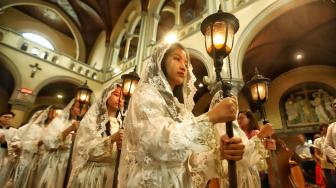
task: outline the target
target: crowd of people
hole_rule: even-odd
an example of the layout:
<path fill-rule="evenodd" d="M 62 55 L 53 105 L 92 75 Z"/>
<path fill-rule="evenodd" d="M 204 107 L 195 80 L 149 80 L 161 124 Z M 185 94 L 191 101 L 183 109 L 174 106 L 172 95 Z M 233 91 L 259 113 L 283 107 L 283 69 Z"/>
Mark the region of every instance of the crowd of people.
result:
<path fill-rule="evenodd" d="M 219 90 L 213 97 L 209 111 L 197 117 L 191 113 L 194 106 L 193 96 L 196 91 L 194 84 L 195 78 L 193 74 L 188 53 L 182 45 L 177 43 L 159 47 L 145 63 L 147 67 L 141 76 L 141 79 L 129 103 L 125 117 L 120 112 L 124 107 L 124 100 L 121 86 L 117 84 L 112 84 L 104 89 L 100 97 L 92 104 L 81 105 L 75 98 L 58 115 L 54 106 L 36 112 L 30 119 L 28 123 L 16 129 L 11 126 L 11 121 L 16 114 L 9 112 L 2 113 L 0 119 L 0 187 L 77 188 L 102 188 L 116 186 L 121 188 L 126 187 L 187 187 L 228 187 L 230 183 L 228 176 L 228 160 L 236 161 L 238 187 L 244 188 L 265 187 L 269 184 L 268 178 L 270 151 L 276 151 L 276 142 L 271 137 L 273 133 L 272 125 L 266 122 L 260 126 L 251 111 L 238 111 L 237 97 L 223 97 L 223 93 Z M 336 123 L 329 126 L 327 134 L 325 127 L 321 138 L 316 141 L 316 157 L 326 177 L 333 177 L 336 161 Z M 225 122 L 233 121 L 234 137 L 227 137 Z M 330 168 L 324 165 L 323 161 L 327 163 L 330 158 Z M 332 105 L 336 112 L 336 100 Z M 120 164 L 118 156 L 121 151 Z M 302 147 L 302 154 L 306 149 Z"/>

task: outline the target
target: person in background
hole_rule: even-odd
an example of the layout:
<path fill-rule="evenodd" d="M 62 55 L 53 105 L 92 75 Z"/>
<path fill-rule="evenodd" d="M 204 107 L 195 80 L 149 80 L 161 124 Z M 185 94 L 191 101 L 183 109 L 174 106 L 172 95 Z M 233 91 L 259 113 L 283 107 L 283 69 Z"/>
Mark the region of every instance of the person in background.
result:
<path fill-rule="evenodd" d="M 333 164 L 334 168 L 334 169 L 329 172 L 331 172 L 330 177 L 330 181 L 335 188 L 336 184 L 336 176 L 335 172 L 336 162 L 336 122 L 330 124 L 327 130 L 327 132 L 324 144 L 324 151 L 326 155 L 327 161 L 329 161 Z M 332 103 L 332 108 L 335 113 L 336 113 L 336 99 L 334 99 Z M 329 185 L 329 182 L 328 183 Z"/>
<path fill-rule="evenodd" d="M 318 156 L 318 149 L 316 145 L 318 141 L 319 140 L 321 139 L 321 135 L 319 133 L 315 133 L 317 134 L 314 134 L 313 141 L 313 157 L 316 163 L 315 168 L 315 184 L 323 188 L 325 188 L 325 184 L 323 178 L 323 173 L 321 167 L 321 157 Z"/>
<path fill-rule="evenodd" d="M 295 153 L 302 159 L 301 165 L 300 163 L 302 170 L 303 168 L 303 172 L 306 182 L 308 182 L 312 184 L 315 184 L 315 176 L 316 178 L 315 171 L 315 167 L 316 163 L 313 158 L 311 150 L 311 147 L 312 145 L 306 142 L 306 138 L 303 134 L 299 134 L 297 137 L 299 142 L 295 149 Z"/>
<path fill-rule="evenodd" d="M 11 112 L 6 112 L 1 114 L 0 119 L 0 123 L 1 125 L 0 130 L 1 154 L 0 158 L 1 156 L 0 163 L 1 161 L 0 174 L 0 187 L 11 186 L 12 186 L 12 177 L 14 177 L 15 169 L 16 166 L 18 161 L 20 151 L 18 147 L 15 146 L 17 145 L 12 144 L 14 136 L 15 136 L 17 129 L 11 126 L 13 118 L 15 117 L 15 114 Z"/>
<path fill-rule="evenodd" d="M 45 157 L 49 161 L 41 176 L 41 178 L 36 181 L 35 187 L 40 188 L 62 188 L 64 184 L 68 163 L 70 152 L 73 135 L 79 126 L 80 121 L 78 120 L 85 114 L 88 109 L 88 105 L 84 105 L 82 110 L 80 110 L 80 102 L 74 99 L 63 109 L 62 113 L 53 120 L 51 122 L 45 130 L 42 137 L 43 144 L 46 148 L 48 152 Z"/>
<path fill-rule="evenodd" d="M 86 114 L 81 122 L 77 133 L 73 156 L 74 156 L 72 172 L 68 186 L 70 188 L 106 188 L 111 187 L 113 180 L 115 171 L 117 148 L 121 150 L 121 143 L 123 135 L 123 131 L 120 127 L 120 119 L 117 118 L 118 112 L 123 106 L 124 99 L 123 98 L 121 85 L 113 84 L 103 90 L 101 97 L 95 102 Z"/>
<path fill-rule="evenodd" d="M 0 116 L 0 169 L 5 165 L 7 157 L 8 152 L 7 149 L 8 148 L 6 140 L 6 133 L 10 128 L 15 115 L 13 112 L 2 112 Z"/>
<path fill-rule="evenodd" d="M 237 119 L 239 126 L 241 129 L 252 143 L 251 144 L 255 146 L 254 150 L 260 150 L 260 153 L 265 153 L 265 155 L 261 155 L 260 159 L 255 165 L 255 167 L 251 167 L 249 168 L 254 168 L 259 171 L 259 174 L 255 174 L 256 178 L 258 178 L 257 175 L 259 175 L 259 176 L 261 187 L 269 187 L 268 177 L 268 173 L 267 170 L 268 166 L 266 160 L 270 155 L 268 150 L 275 150 L 276 146 L 275 140 L 268 138 L 268 137 L 272 136 L 273 132 L 272 125 L 268 123 L 263 126 L 259 126 L 258 122 L 256 118 L 252 112 L 248 110 L 244 110 L 246 111 L 241 111 L 238 113 L 238 117 Z M 262 140 L 262 146 L 257 147 L 259 142 L 258 139 Z M 269 133 L 266 135 L 263 133 L 265 132 Z"/>

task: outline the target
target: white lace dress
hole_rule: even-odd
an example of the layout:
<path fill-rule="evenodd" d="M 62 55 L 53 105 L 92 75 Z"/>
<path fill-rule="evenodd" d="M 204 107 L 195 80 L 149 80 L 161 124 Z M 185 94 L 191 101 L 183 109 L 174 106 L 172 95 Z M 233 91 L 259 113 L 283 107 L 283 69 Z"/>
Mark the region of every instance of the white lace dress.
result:
<path fill-rule="evenodd" d="M 116 144 L 111 142 L 111 135 L 115 133 L 119 130 L 120 124 L 117 118 L 113 117 L 108 117 L 108 112 L 106 104 L 107 101 L 116 87 L 116 85 L 111 85 L 103 90 L 102 95 L 93 105 L 86 114 L 83 119 L 77 132 L 73 156 L 73 168 L 68 187 L 71 188 L 111 188 L 113 180 L 116 161 L 116 157 L 117 151 Z"/>
<path fill-rule="evenodd" d="M 196 118 L 188 114 L 178 120 L 174 119 L 171 114 L 174 110 L 174 105 L 179 106 L 178 100 L 174 100 L 174 104 L 168 105 L 159 92 L 151 85 L 147 84 L 138 89 L 131 100 L 130 106 L 125 121 L 125 138 L 123 143 L 122 158 L 119 176 L 119 187 L 146 187 L 150 188 L 159 187 L 163 187 L 167 188 L 174 187 L 183 187 L 185 188 L 192 187 L 192 183 L 189 164 L 197 164 L 197 162 L 189 161 L 187 159 L 196 159 L 190 155 L 197 151 L 204 151 L 205 149 L 206 136 L 210 129 L 211 124 L 206 114 Z M 199 168 L 206 171 L 207 169 Z"/>
<path fill-rule="evenodd" d="M 58 116 L 54 119 L 52 121 L 44 131 L 42 137 L 43 144 L 47 151 L 41 160 L 41 165 L 46 166 L 42 173 L 40 167 L 38 176 L 41 178 L 37 180 L 35 187 L 40 188 L 63 188 L 64 181 L 69 158 L 70 150 L 72 139 L 71 140 L 72 135 L 70 134 L 63 140 L 62 132 L 70 126 L 71 126 L 72 122 L 69 118 L 71 108 L 75 100 L 72 100 L 67 106 L 67 107 L 63 109 L 62 114 Z"/>
<path fill-rule="evenodd" d="M 38 155 L 37 156 L 38 148 L 38 141 L 40 140 L 42 133 L 42 129 L 39 125 L 35 124 L 26 124 L 18 129 L 17 133 L 14 139 L 19 143 L 20 143 L 22 150 L 20 155 L 19 162 L 16 168 L 15 172 L 14 183 L 14 187 L 18 188 L 23 187 L 28 188 L 33 187 L 33 178 L 37 163 Z"/>

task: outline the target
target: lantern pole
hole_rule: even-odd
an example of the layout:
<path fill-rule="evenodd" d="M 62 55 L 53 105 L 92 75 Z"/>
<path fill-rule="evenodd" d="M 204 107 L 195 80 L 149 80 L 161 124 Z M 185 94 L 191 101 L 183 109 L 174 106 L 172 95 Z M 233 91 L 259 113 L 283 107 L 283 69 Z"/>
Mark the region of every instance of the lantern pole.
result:
<path fill-rule="evenodd" d="M 75 104 L 77 100 L 78 101 L 80 106 L 78 107 L 80 108 L 79 115 L 76 116 L 76 121 L 81 121 L 82 117 L 83 119 L 82 110 L 84 106 L 84 105 L 90 103 L 90 99 L 92 91 L 87 85 L 87 81 L 86 79 L 85 83 L 77 88 L 76 95 Z M 71 143 L 69 156 L 67 166 L 63 187 L 67 187 L 68 182 L 69 180 L 71 169 L 71 164 L 73 152 L 74 145 L 76 138 L 76 134 L 73 134 L 72 137 L 72 141 Z"/>
<path fill-rule="evenodd" d="M 232 78 L 231 71 L 230 58 L 229 60 L 230 82 L 224 82 L 220 74 L 222 70 L 223 65 L 223 61 L 230 53 L 232 49 L 234 40 L 234 33 L 236 33 L 239 28 L 239 20 L 233 15 L 229 13 L 224 12 L 220 9 L 217 13 L 212 14 L 205 18 L 201 24 L 201 31 L 205 38 L 205 46 L 209 55 L 211 56 L 214 61 L 214 65 L 216 74 L 216 84 L 219 84 L 224 98 L 231 96 L 231 90 L 233 87 L 231 83 L 230 83 Z M 237 184 L 236 163 L 232 160 L 228 160 L 229 186 L 231 188 L 236 188 Z M 226 132 L 229 138 L 233 137 L 233 128 L 232 121 L 228 121 L 230 122 L 226 122 Z"/>
<path fill-rule="evenodd" d="M 125 99 L 124 102 L 124 106 L 123 113 L 121 113 L 122 121 L 122 122 L 119 128 L 122 129 L 124 128 L 123 125 L 124 120 L 126 111 L 128 107 L 129 101 L 137 85 L 140 78 L 136 71 L 137 66 L 135 66 L 133 71 L 127 74 L 122 75 L 121 77 L 123 81 L 122 86 L 122 91 Z M 118 182 L 118 173 L 120 162 L 121 152 L 122 151 L 118 149 L 117 151 L 116 162 L 113 181 L 112 188 L 117 188 Z M 118 111 L 120 112 L 120 106 Z M 126 83 L 126 82 L 130 82 L 131 83 Z M 124 88 L 127 87 L 129 88 Z"/>
<path fill-rule="evenodd" d="M 258 68 L 255 68 L 255 74 L 250 81 L 249 80 L 246 84 L 249 89 L 252 99 L 256 103 L 257 109 L 260 113 L 260 115 L 264 125 L 268 123 L 269 123 L 266 116 L 266 112 L 263 104 L 267 101 L 268 95 L 268 86 L 270 81 L 271 80 L 259 74 Z M 275 185 L 273 185 L 277 188 L 281 188 L 281 185 L 279 173 L 276 158 L 276 154 L 273 150 L 269 152 L 271 153 L 270 160 L 272 167 L 273 175 L 275 178 Z M 256 94 L 254 94 L 258 97 L 253 97 L 253 92 L 252 88 L 255 84 L 256 86 Z M 265 87 L 264 89 L 260 91 L 258 86 Z M 262 91 L 266 93 L 261 94 Z"/>

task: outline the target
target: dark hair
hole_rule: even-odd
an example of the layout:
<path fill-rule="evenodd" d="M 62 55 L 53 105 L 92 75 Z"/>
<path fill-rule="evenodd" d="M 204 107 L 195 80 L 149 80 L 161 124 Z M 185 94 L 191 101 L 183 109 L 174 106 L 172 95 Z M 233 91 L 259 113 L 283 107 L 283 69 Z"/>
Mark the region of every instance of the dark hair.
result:
<path fill-rule="evenodd" d="M 175 43 L 171 45 L 164 55 L 161 62 L 161 68 L 163 72 L 163 73 L 167 80 L 168 80 L 167 70 L 165 64 L 167 60 L 169 55 L 176 49 L 181 49 L 187 53 L 187 52 L 184 46 L 183 46 L 179 43 Z M 180 84 L 182 85 L 176 86 L 173 90 L 173 95 L 178 99 L 180 103 L 184 103 L 183 94 L 183 84 Z M 187 55 L 188 60 L 189 60 L 189 56 Z"/>
<path fill-rule="evenodd" d="M 6 115 L 9 114 L 13 116 L 14 117 L 15 117 L 15 113 L 11 112 L 12 111 L 8 111 L 6 112 L 2 112 L 0 116 Z"/>
<path fill-rule="evenodd" d="M 249 120 L 248 131 L 249 132 L 251 132 L 253 130 L 259 130 L 259 126 L 257 121 L 253 113 L 249 110 L 242 110 L 244 111 L 240 111 L 238 114 L 238 117 L 241 113 L 245 115 L 246 115 Z"/>
<path fill-rule="evenodd" d="M 321 123 L 319 127 L 319 132 L 321 132 L 323 128 L 328 128 L 329 125 L 326 123 Z"/>

